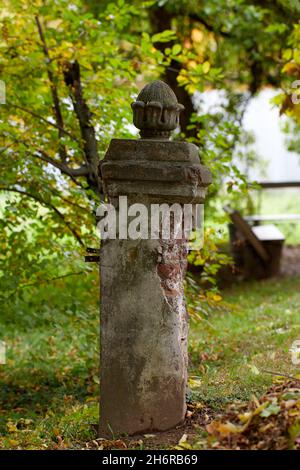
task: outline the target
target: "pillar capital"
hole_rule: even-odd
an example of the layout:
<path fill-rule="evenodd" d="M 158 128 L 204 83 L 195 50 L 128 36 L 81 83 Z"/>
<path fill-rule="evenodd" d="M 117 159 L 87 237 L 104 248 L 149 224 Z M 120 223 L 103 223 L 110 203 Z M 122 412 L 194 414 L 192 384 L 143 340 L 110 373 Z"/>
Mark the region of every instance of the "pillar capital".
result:
<path fill-rule="evenodd" d="M 160 80 L 155 80 L 144 87 L 139 94 L 136 101 L 131 104 L 133 111 L 133 123 L 140 131 L 141 138 L 158 139 L 169 139 L 171 131 L 175 129 L 179 123 L 179 114 L 184 109 L 183 105 L 178 103 L 176 96 L 172 89 L 164 82 Z"/>

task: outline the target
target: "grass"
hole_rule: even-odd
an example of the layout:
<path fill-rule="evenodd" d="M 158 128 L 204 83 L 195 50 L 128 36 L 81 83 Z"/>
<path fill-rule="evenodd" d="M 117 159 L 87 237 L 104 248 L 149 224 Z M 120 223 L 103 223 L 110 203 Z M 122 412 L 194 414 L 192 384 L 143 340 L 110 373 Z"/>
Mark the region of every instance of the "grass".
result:
<path fill-rule="evenodd" d="M 88 275 L 55 282 L 51 287 L 43 286 L 24 293 L 24 297 L 7 306 L 7 314 L 1 315 L 0 330 L 0 338 L 7 342 L 7 365 L 0 365 L 0 401 L 1 405 L 0 420 L 0 448 L 18 448 L 33 449 L 54 448 L 68 446 L 78 448 L 81 442 L 91 439 L 96 435 L 92 425 L 98 421 L 98 359 L 99 355 L 98 344 L 98 293 L 96 276 Z"/>
<path fill-rule="evenodd" d="M 204 401 L 212 407 L 218 410 L 222 410 L 227 402 L 249 400 L 251 396 L 263 393 L 272 381 L 272 375 L 264 371 L 269 371 L 294 375 L 300 372 L 292 363 L 290 349 L 293 341 L 300 338 L 300 278 L 262 281 L 244 284 L 225 291 L 223 304 L 209 319 L 209 323 L 194 324 L 191 329 L 190 340 L 190 357 L 193 374 L 201 376 L 201 386 L 196 393 L 199 400 Z"/>
<path fill-rule="evenodd" d="M 98 420 L 98 328 L 97 277 L 94 273 L 83 277 L 57 281 L 51 287 L 43 286 L 27 292 L 22 300 L 16 300 L 6 307 L 6 314 L 0 317 L 0 338 L 5 339 L 8 348 L 7 365 L 0 365 L 0 449 L 42 449 L 71 448 L 80 449 L 95 436 L 95 426 Z M 272 380 L 272 376 L 264 372 L 265 369 L 292 374 L 299 373 L 291 363 L 289 349 L 293 340 L 300 339 L 300 277 L 240 285 L 224 292 L 222 301 L 218 302 L 205 320 L 191 323 L 190 340 L 190 375 L 199 378 L 193 382 L 192 394 L 194 398 L 219 411 L 223 410 L 228 401 L 245 401 L 253 395 L 263 393 Z"/>

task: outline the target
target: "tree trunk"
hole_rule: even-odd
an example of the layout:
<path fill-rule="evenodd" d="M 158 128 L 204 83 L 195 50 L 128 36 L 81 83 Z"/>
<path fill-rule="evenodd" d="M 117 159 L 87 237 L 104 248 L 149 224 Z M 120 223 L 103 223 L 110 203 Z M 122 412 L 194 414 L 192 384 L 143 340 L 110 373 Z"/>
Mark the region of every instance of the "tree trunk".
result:
<path fill-rule="evenodd" d="M 175 93 L 179 102 L 184 105 L 185 109 L 180 115 L 180 123 L 181 131 L 188 137 L 196 137 L 197 129 L 187 129 L 192 115 L 195 111 L 192 100 L 192 98 L 186 90 L 178 84 L 177 79 L 178 76 L 182 67 L 181 63 L 173 58 L 169 67 L 167 67 L 162 78 L 172 89 Z M 172 29 L 172 17 L 174 16 L 163 7 L 159 8 L 158 7 L 150 9 L 150 18 L 153 34 L 160 33 L 167 29 Z M 155 44 L 155 47 L 162 52 L 167 48 L 173 45 L 172 41 L 165 43 L 159 43 Z"/>

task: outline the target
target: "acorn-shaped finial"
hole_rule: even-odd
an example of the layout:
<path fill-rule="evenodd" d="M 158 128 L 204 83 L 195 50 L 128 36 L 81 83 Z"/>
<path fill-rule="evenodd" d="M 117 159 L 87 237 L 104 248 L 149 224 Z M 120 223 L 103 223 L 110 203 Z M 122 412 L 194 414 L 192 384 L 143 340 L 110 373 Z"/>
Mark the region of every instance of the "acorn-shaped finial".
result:
<path fill-rule="evenodd" d="M 133 123 L 140 131 L 141 138 L 164 139 L 168 139 L 172 130 L 173 130 L 179 125 L 179 114 L 184 108 L 184 106 L 178 103 L 176 96 L 172 89 L 164 82 L 159 80 L 156 80 L 146 85 L 139 94 L 136 101 L 131 104 L 133 111 Z"/>

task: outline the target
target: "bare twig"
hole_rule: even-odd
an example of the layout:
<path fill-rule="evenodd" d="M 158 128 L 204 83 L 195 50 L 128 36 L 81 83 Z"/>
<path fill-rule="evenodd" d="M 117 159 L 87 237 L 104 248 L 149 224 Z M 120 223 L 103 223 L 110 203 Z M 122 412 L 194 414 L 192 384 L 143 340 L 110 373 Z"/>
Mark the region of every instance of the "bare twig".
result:
<path fill-rule="evenodd" d="M 268 370 L 264 369 L 262 369 L 262 372 L 275 376 L 288 378 L 296 381 L 300 382 L 300 379 L 296 377 L 292 376 L 291 375 L 278 372 Z"/>

